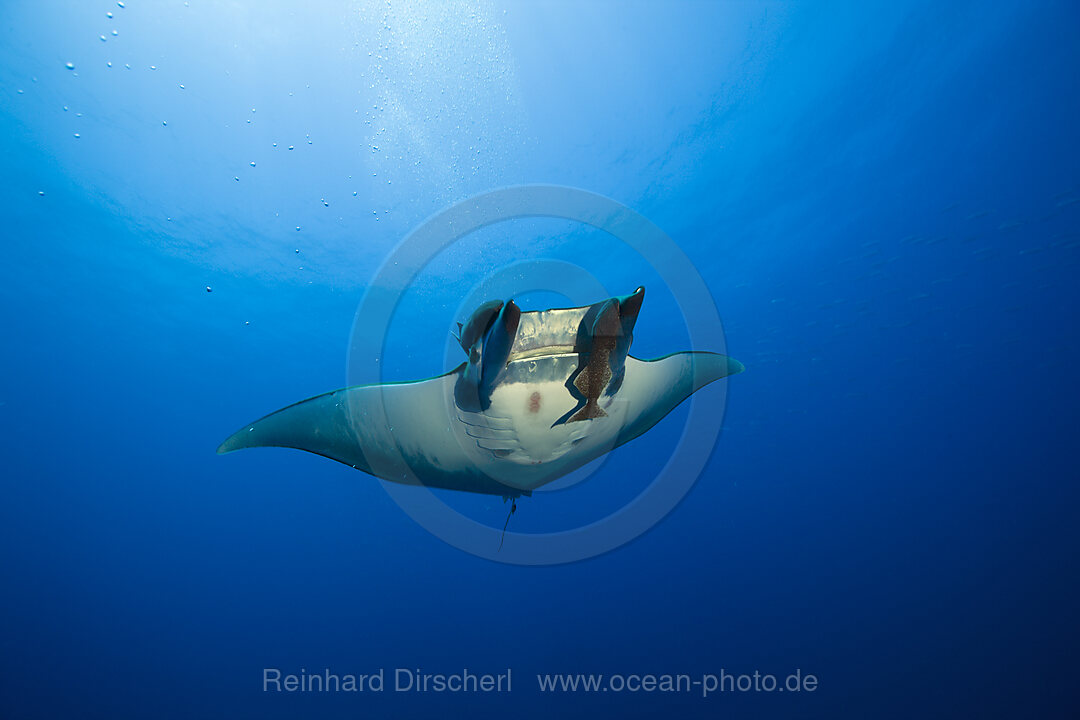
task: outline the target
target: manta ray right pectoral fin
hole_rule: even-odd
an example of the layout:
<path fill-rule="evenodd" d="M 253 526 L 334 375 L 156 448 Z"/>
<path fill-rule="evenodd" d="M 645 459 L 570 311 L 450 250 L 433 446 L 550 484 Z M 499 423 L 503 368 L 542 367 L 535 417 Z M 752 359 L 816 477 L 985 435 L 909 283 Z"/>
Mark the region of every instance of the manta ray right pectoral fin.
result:
<path fill-rule="evenodd" d="M 636 409 L 634 415 L 620 434 L 619 439 L 620 445 L 646 432 L 678 405 L 699 389 L 719 379 L 742 372 L 745 368 L 738 360 L 718 353 L 689 351 L 674 354 L 652 360 L 643 361 L 631 356 L 627 357 L 627 377 L 621 392 L 629 394 Z"/>

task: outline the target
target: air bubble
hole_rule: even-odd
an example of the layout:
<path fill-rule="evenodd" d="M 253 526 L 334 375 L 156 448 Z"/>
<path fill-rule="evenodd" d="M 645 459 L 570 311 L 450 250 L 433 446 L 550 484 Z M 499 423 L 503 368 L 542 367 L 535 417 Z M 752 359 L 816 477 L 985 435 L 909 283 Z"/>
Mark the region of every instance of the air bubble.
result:
<path fill-rule="evenodd" d="M 256 163 L 255 161 L 251 161 L 250 164 L 251 167 L 256 167 Z"/>
<path fill-rule="evenodd" d="M 65 62 L 65 67 L 70 70 L 74 70 L 75 66 L 73 62 L 67 62 L 66 64 Z"/>

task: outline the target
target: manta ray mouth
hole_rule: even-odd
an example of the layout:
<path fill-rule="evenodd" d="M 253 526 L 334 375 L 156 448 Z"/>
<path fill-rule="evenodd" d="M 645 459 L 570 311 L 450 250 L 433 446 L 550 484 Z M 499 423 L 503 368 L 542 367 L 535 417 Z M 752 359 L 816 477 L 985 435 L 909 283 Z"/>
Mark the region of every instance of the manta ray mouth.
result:
<path fill-rule="evenodd" d="M 565 383 L 580 365 L 580 355 L 575 352 L 542 352 L 518 357 L 511 357 L 500 379 L 500 384 L 526 383 L 531 384 L 554 382 Z"/>
<path fill-rule="evenodd" d="M 576 361 L 582 353 L 587 353 L 593 348 L 593 322 L 608 300 L 590 305 L 570 308 L 559 308 L 521 313 L 515 335 L 506 359 L 507 365 L 522 361 L 557 358 L 570 358 Z M 623 351 L 627 350 L 644 292 L 644 288 L 638 288 L 634 293 L 620 299 L 619 314 L 622 325 L 622 333 L 626 341 Z"/>
<path fill-rule="evenodd" d="M 591 323 L 588 317 L 596 312 L 596 305 L 582 307 L 526 312 L 521 314 L 516 335 L 509 354 L 509 361 L 538 357 L 576 354 L 587 350 L 591 338 L 589 332 Z"/>
<path fill-rule="evenodd" d="M 565 356 L 576 356 L 578 352 L 573 344 L 565 344 L 561 345 L 553 345 L 542 347 L 528 348 L 518 351 L 512 350 L 508 358 L 508 363 L 512 363 L 520 361 Z"/>

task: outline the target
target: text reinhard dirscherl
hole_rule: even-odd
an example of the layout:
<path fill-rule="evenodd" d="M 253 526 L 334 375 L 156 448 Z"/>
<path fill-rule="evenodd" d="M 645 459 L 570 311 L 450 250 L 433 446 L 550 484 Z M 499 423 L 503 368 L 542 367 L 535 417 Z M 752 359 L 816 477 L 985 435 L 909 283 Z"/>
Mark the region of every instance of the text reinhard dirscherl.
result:
<path fill-rule="evenodd" d="M 536 676 L 540 693 L 645 692 L 697 692 L 704 698 L 716 693 L 813 693 L 818 687 L 817 677 L 798 668 L 787 676 L 755 671 L 751 674 L 732 674 L 721 668 L 719 674 L 707 673 L 695 676 L 687 674 L 545 674 Z M 263 668 L 262 692 L 310 693 L 363 692 L 380 693 L 390 689 L 396 692 L 420 692 L 483 693 L 512 691 L 512 672 L 510 668 L 498 673 L 475 673 L 466 668 L 459 672 L 428 673 L 412 668 L 378 669 L 368 674 L 336 673 L 327 668 L 320 672 L 310 672 L 301 667 L 298 672 L 284 673 L 279 668 Z"/>
<path fill-rule="evenodd" d="M 369 674 L 334 673 L 328 668 L 320 672 L 309 672 L 302 668 L 299 672 L 287 674 L 276 668 L 263 668 L 263 692 L 382 692 L 389 688 L 396 692 L 511 692 L 511 668 L 500 674 L 485 673 L 479 674 L 466 669 L 453 673 L 425 673 L 418 669 L 396 668 L 389 672 L 383 667 Z M 388 675 L 391 679 L 391 685 L 387 684 Z"/>

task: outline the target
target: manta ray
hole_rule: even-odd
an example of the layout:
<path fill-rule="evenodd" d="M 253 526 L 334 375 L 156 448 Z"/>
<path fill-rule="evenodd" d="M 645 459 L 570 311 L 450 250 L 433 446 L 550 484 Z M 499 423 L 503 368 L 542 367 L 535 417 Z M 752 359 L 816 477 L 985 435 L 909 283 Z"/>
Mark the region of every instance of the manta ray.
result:
<path fill-rule="evenodd" d="M 388 481 L 501 496 L 506 500 L 526 495 L 645 433 L 690 395 L 707 384 L 745 369 L 737 360 L 713 352 L 685 351 L 646 361 L 628 355 L 645 290 L 641 286 L 634 293 L 586 306 L 523 312 L 514 301 L 493 300 L 478 307 L 465 323 L 459 323 L 457 338 L 468 359 L 449 372 L 426 380 L 347 387 L 298 402 L 245 426 L 220 444 L 218 454 L 254 447 L 287 447 L 322 455 Z"/>

